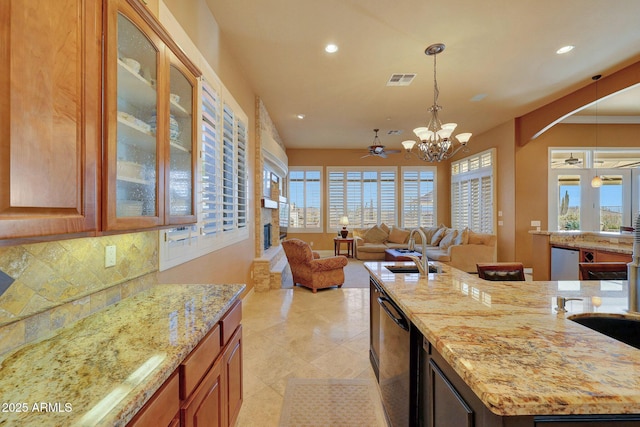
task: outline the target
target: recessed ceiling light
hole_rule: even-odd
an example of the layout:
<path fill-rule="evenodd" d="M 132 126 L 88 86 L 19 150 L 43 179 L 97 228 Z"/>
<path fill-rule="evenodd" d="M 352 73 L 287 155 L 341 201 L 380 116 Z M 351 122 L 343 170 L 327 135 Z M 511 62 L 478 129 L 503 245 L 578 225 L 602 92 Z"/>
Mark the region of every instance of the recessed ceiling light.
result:
<path fill-rule="evenodd" d="M 569 52 L 574 49 L 575 46 L 571 45 L 567 45 L 562 47 L 555 52 L 558 54 L 564 54 Z"/>
<path fill-rule="evenodd" d="M 334 44 L 328 44 L 327 46 L 326 44 L 325 51 L 328 53 L 334 53 L 338 51 L 338 46 Z"/>
<path fill-rule="evenodd" d="M 305 114 L 297 114 L 296 117 L 301 120 L 305 118 Z"/>

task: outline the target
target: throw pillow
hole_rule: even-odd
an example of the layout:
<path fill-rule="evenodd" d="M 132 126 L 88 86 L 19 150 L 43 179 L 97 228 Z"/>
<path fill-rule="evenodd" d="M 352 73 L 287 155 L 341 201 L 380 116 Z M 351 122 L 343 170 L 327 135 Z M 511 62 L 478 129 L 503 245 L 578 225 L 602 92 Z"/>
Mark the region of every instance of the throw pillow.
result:
<path fill-rule="evenodd" d="M 385 223 L 381 223 L 379 226 L 384 232 L 388 234 L 390 233 L 390 229 Z"/>
<path fill-rule="evenodd" d="M 371 228 L 364 234 L 364 238 L 365 242 L 377 244 L 382 243 L 388 238 L 388 234 L 382 229 L 376 225 Z"/>
<path fill-rule="evenodd" d="M 453 245 L 456 238 L 458 234 L 458 231 L 456 230 L 451 229 L 447 229 L 444 236 L 441 240 L 439 244 L 440 249 L 445 250 L 446 250 L 451 246 Z"/>
<path fill-rule="evenodd" d="M 404 230 L 400 228 L 393 226 L 389 234 L 388 241 L 392 243 L 396 243 L 400 244 L 402 243 L 406 243 L 410 233 L 410 231 Z"/>
<path fill-rule="evenodd" d="M 448 228 L 439 228 L 432 236 L 430 241 L 430 245 L 433 246 L 438 246 L 440 241 L 444 236 L 447 229 Z"/>
<path fill-rule="evenodd" d="M 460 232 L 459 232 L 454 242 L 455 245 L 464 245 L 468 244 L 469 238 L 469 231 L 470 231 L 468 227 L 466 227 Z"/>
<path fill-rule="evenodd" d="M 431 240 L 433 236 L 441 227 L 437 226 L 433 227 L 429 227 L 429 228 L 422 227 L 422 231 L 423 231 L 426 237 L 427 242 L 429 243 Z"/>
<path fill-rule="evenodd" d="M 354 238 L 357 237 L 364 239 L 365 232 L 366 233 L 369 229 L 367 228 L 353 228 L 351 230 Z"/>

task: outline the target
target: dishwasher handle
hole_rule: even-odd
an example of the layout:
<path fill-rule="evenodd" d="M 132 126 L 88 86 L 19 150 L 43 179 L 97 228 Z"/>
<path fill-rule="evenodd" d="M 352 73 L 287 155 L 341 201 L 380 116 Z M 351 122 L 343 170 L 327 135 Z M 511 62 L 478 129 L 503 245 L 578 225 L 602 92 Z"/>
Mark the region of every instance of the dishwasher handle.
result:
<path fill-rule="evenodd" d="M 385 296 L 381 296 L 376 299 L 380 305 L 389 317 L 401 328 L 406 331 L 409 331 L 409 327 L 408 322 L 405 317 L 401 314 L 400 310 L 396 308 L 394 303 L 390 299 Z M 397 318 L 388 307 L 387 304 L 388 302 L 398 314 Z"/>

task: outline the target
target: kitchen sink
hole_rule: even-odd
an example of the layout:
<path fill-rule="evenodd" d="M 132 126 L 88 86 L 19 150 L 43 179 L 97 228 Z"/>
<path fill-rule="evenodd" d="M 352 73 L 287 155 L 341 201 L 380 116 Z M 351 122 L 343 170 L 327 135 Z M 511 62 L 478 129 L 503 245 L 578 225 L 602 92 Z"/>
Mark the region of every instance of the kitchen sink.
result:
<path fill-rule="evenodd" d="M 419 273 L 418 267 L 414 266 L 400 266 L 390 265 L 384 267 L 393 273 Z M 437 273 L 437 269 L 435 266 L 429 265 L 429 273 Z"/>
<path fill-rule="evenodd" d="M 640 318 L 616 317 L 610 315 L 590 314 L 582 314 L 568 317 L 571 320 L 610 337 L 634 347 L 640 349 Z"/>

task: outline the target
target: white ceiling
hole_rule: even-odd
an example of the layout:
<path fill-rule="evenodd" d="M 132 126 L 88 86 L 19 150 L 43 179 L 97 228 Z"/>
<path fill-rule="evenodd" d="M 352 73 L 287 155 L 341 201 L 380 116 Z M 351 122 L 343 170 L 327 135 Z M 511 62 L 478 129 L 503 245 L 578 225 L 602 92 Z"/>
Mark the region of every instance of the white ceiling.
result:
<path fill-rule="evenodd" d="M 433 101 L 433 58 L 424 55 L 424 49 L 432 43 L 444 43 L 447 49 L 436 57 L 442 122 L 458 122 L 458 131 L 479 134 L 591 83 L 594 74 L 607 75 L 640 60 L 640 0 L 634 0 L 452 0 L 435 2 L 428 0 L 205 0 L 221 28 L 224 42 L 229 45 L 246 79 L 263 101 L 287 148 L 365 148 L 373 142 L 373 128 L 380 128 L 380 140 L 388 149 L 401 148 L 400 141 L 413 137 L 412 128 L 426 125 L 428 108 Z M 418 73 L 412 84 L 405 87 L 387 87 L 386 83 L 392 73 Z M 557 55 L 555 51 L 568 43 L 577 46 L 570 54 Z M 336 54 L 327 54 L 323 49 L 331 41 L 340 47 Z M 640 105 L 639 95 L 635 91 L 630 102 L 633 107 Z M 486 93 L 484 100 L 474 102 L 470 99 Z M 387 135 L 389 130 L 402 130 L 401 135 Z M 305 120 L 295 118 L 298 113 L 305 114 Z M 636 108 L 624 114 L 639 114 Z M 606 114 L 603 104 L 597 113 Z"/>

